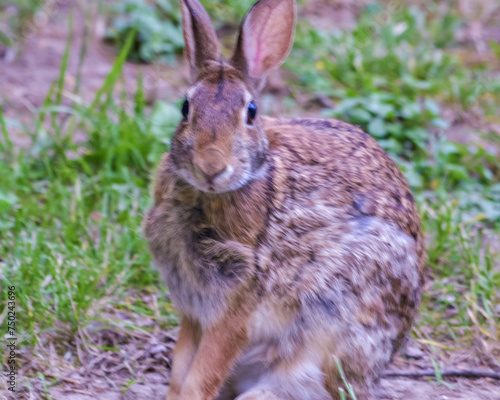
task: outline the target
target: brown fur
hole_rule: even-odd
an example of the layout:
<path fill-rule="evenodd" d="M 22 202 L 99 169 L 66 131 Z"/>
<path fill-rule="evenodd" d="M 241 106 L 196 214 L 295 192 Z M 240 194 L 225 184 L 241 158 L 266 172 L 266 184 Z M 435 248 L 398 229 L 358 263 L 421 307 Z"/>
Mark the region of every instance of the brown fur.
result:
<path fill-rule="evenodd" d="M 201 329 L 198 323 L 189 319 L 184 317 L 181 321 L 180 328 L 179 337 L 174 350 L 174 358 L 176 361 L 172 371 L 170 382 L 169 393 L 167 400 L 171 399 L 175 399 L 180 395 L 184 381 L 189 372 L 199 345 L 201 334 Z"/>
<path fill-rule="evenodd" d="M 317 400 L 340 399 L 338 388 L 343 385 L 333 356 L 339 359 L 348 379 L 355 387 L 359 399 L 370 399 L 379 375 L 411 326 L 419 305 L 425 260 L 422 234 L 415 204 L 407 183 L 397 166 L 370 136 L 355 127 L 336 120 L 302 119 L 287 120 L 258 117 L 249 126 L 246 111 L 251 97 L 258 102 L 256 85 L 264 76 L 251 77 L 240 63 L 227 64 L 204 54 L 193 77 L 194 83 L 189 93 L 190 116 L 180 124 L 173 138 L 171 152 L 163 158 L 158 170 L 155 191 L 155 204 L 145 219 L 145 230 L 156 264 L 163 276 L 182 319 L 179 342 L 175 351 L 172 384 L 167 400 L 251 400 Z M 261 0 L 252 11 L 262 13 L 261 7 L 278 7 L 292 0 Z M 224 171 L 211 180 L 202 169 Z M 285 40 L 280 45 L 284 57 L 290 44 Z M 241 33 L 251 38 L 254 33 L 249 29 Z"/>

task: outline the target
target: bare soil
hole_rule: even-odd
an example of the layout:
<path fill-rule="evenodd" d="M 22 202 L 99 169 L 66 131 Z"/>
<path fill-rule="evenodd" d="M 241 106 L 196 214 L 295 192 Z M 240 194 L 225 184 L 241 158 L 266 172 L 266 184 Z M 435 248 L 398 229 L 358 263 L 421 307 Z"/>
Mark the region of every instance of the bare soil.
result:
<path fill-rule="evenodd" d="M 500 399 L 500 387 L 493 388 L 488 382 L 476 381 L 472 383 L 466 380 L 458 380 L 452 383 L 451 388 L 432 382 L 420 380 L 399 379 L 382 379 L 379 400 L 476 400 L 496 400 Z M 150 381 L 143 383 L 134 383 L 125 393 L 117 392 L 110 392 L 96 396 L 96 394 L 88 394 L 60 391 L 54 390 L 51 394 L 55 399 L 80 400 L 100 399 L 105 400 L 134 400 L 139 399 L 160 400 L 164 400 L 167 392 L 168 386 L 154 382 L 154 377 Z"/>
<path fill-rule="evenodd" d="M 63 94 L 63 103 L 80 102 L 89 104 L 109 73 L 117 55 L 116 49 L 104 43 L 103 39 L 105 32 L 105 18 L 97 13 L 96 4 L 92 2 L 79 8 L 76 0 L 52 0 L 53 6 L 46 10 L 47 19 L 29 23 L 30 33 L 22 37 L 13 37 L 14 47 L 7 49 L 0 44 L 0 103 L 3 107 L 6 117 L 21 123 L 29 124 L 43 103 L 54 80 L 58 79 L 62 58 L 64 53 L 69 32 L 68 22 L 70 12 L 74 13 L 73 38 L 70 46 L 69 61 L 65 81 L 65 90 Z M 123 69 L 122 78 L 117 86 L 117 90 L 126 90 L 128 94 L 135 91 L 139 73 L 143 74 L 143 84 L 147 102 L 151 104 L 158 99 L 178 98 L 182 96 L 182 89 L 185 85 L 186 68 L 174 68 L 164 65 L 145 65 L 126 63 Z M 14 126 L 11 131 L 14 143 L 19 146 L 28 147 L 30 143 L 27 137 L 23 136 L 22 129 L 17 130 Z M 0 28 L 5 27 L 7 15 L 0 14 Z M 79 67 L 82 48 L 86 51 L 81 68 Z M 81 82 L 80 90 L 76 90 L 78 78 Z"/>
<path fill-rule="evenodd" d="M 160 330 L 153 319 L 143 318 L 109 309 L 109 314 L 103 309 L 102 320 L 119 321 L 120 317 L 124 323 L 93 323 L 72 338 L 64 326 L 56 326 L 53 332 L 44 334 L 41 341 L 32 348 L 21 349 L 21 365 L 25 366 L 21 379 L 22 385 L 21 393 L 7 399 L 46 399 L 48 394 L 55 400 L 135 400 L 140 399 L 163 400 L 168 389 L 173 350 L 177 334 L 177 328 Z M 385 400 L 500 400 L 500 381 L 488 378 L 447 378 L 445 383 L 439 383 L 434 377 L 422 377 L 414 379 L 398 377 L 387 377 L 381 380 L 377 399 Z M 436 353 L 412 340 L 407 344 L 404 353 L 397 355 L 387 372 L 416 372 L 432 369 L 431 356 L 436 358 Z M 489 370 L 473 352 L 461 350 L 447 355 L 442 354 L 440 365 L 446 364 L 446 368 L 465 369 L 484 371 Z M 125 328 L 126 323 L 140 326 L 143 331 L 131 331 Z M 47 380 L 52 380 L 48 388 L 37 374 L 44 373 Z"/>

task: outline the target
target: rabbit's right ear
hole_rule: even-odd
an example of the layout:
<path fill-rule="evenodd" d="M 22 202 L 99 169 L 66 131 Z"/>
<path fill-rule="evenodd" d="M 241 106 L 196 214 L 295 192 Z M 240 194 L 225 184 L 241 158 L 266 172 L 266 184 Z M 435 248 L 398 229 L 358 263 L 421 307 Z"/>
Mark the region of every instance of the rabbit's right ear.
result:
<path fill-rule="evenodd" d="M 203 65 L 205 61 L 214 60 L 218 60 L 220 57 L 219 42 L 209 16 L 205 9 L 198 0 L 180 0 L 182 15 L 182 23 L 185 46 L 184 53 L 190 65 L 191 71 L 191 80 L 194 81 Z"/>
<path fill-rule="evenodd" d="M 267 74 L 272 70 L 278 68 L 286 59 L 292 47 L 295 29 L 296 9 L 295 0 L 259 0 L 248 13 L 241 27 L 237 47 L 231 62 L 237 68 L 258 86 L 262 83 Z"/>

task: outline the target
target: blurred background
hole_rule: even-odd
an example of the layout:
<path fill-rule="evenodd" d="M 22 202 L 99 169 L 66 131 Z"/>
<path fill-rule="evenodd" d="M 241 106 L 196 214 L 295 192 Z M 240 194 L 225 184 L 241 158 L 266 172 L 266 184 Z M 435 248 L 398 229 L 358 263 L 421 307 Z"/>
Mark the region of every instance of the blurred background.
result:
<path fill-rule="evenodd" d="M 0 301 L 6 306 L 8 286 L 15 286 L 18 327 L 18 399 L 163 399 L 169 379 L 169 370 L 178 320 L 153 268 L 141 230 L 141 219 L 151 203 L 151 176 L 180 119 L 179 107 L 187 84 L 188 70 L 182 58 L 183 43 L 178 0 L 80 0 L 0 0 Z M 414 192 L 423 221 L 429 257 L 427 286 L 419 317 L 407 345 L 390 366 L 390 372 L 428 375 L 432 378 L 391 377 L 383 380 L 384 399 L 500 399 L 500 381 L 484 376 L 477 379 L 447 378 L 447 370 L 458 368 L 500 374 L 500 3 L 492 0 L 358 0 L 299 0 L 299 18 L 293 51 L 282 69 L 270 76 L 260 107 L 268 116 L 331 116 L 360 126 L 378 140 L 404 172 Z M 227 56 L 233 48 L 238 23 L 254 1 L 201 0 L 213 19 Z M 0 381 L 0 398 L 9 396 L 4 382 Z M 6 323 L 6 309 L 0 316 L 1 327 Z M 2 354 L 2 368 L 6 368 L 6 354 Z"/>

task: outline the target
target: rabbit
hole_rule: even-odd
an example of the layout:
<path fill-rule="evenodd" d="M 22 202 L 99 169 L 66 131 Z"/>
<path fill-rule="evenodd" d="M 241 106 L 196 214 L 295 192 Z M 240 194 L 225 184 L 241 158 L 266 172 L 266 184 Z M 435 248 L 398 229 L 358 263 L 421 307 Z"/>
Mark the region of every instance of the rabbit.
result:
<path fill-rule="evenodd" d="M 168 400 L 338 400 L 346 388 L 340 369 L 360 400 L 374 399 L 380 375 L 409 330 L 419 307 L 424 279 L 425 254 L 420 220 L 412 193 L 401 171 L 373 138 L 356 127 L 334 119 L 274 119 L 261 115 L 259 95 L 269 72 L 281 66 L 291 50 L 295 30 L 296 0 L 259 0 L 251 9 L 241 24 L 235 52 L 227 62 L 221 59 L 219 42 L 209 16 L 198 0 L 180 0 L 186 57 L 190 66 L 191 84 L 182 107 L 183 118 L 173 136 L 169 153 L 163 156 L 155 177 L 154 204 L 145 217 L 144 230 L 155 265 L 169 289 L 170 297 L 180 317 L 179 337 L 174 352 Z"/>

